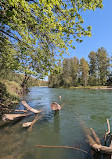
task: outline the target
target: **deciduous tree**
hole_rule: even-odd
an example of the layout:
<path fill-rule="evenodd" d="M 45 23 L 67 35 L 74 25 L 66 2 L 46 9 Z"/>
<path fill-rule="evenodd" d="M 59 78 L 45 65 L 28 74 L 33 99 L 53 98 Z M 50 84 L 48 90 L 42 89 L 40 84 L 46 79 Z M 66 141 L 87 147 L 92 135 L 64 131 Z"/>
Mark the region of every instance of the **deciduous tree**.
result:
<path fill-rule="evenodd" d="M 110 57 L 109 59 L 108 54 L 105 48 L 102 47 L 98 49 L 97 54 L 98 69 L 98 72 L 100 85 L 105 85 L 107 80 L 107 78 L 109 74 L 110 62 L 109 64 L 110 60 Z"/>
<path fill-rule="evenodd" d="M 90 60 L 89 67 L 89 76 L 90 74 L 89 79 L 89 84 L 95 86 L 93 85 L 97 85 L 97 76 L 98 78 L 97 73 L 98 68 L 97 65 L 97 53 L 93 51 L 92 50 L 88 56 Z"/>
<path fill-rule="evenodd" d="M 79 61 L 77 57 L 74 57 L 70 59 L 70 75 L 72 78 L 72 86 L 76 86 L 77 84 L 78 77 L 79 71 Z"/>
<path fill-rule="evenodd" d="M 87 61 L 83 58 L 81 59 L 80 60 L 80 66 L 81 76 L 82 84 L 85 86 L 87 86 L 89 74 L 89 66 Z"/>

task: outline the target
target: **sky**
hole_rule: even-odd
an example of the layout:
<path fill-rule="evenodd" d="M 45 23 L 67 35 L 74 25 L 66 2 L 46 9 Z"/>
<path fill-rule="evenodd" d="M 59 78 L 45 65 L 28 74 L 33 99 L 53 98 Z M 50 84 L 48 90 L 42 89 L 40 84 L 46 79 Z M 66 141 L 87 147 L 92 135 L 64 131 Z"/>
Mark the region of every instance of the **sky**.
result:
<path fill-rule="evenodd" d="M 95 53 L 98 49 L 99 48 L 104 47 L 109 55 L 110 56 L 112 56 L 112 0 L 103 0 L 103 9 L 99 9 L 99 8 L 94 11 L 87 11 L 82 13 L 82 16 L 84 20 L 84 26 L 91 26 L 92 28 L 92 35 L 91 37 L 87 37 L 87 36 L 83 38 L 83 42 L 81 43 L 77 43 L 75 40 L 73 44 L 77 48 L 74 50 L 70 48 L 69 49 L 70 56 L 66 55 L 64 55 L 64 57 L 69 58 L 76 56 L 79 60 L 80 59 L 83 57 L 87 60 L 89 61 L 89 60 L 88 56 L 91 51 L 95 51 Z"/>

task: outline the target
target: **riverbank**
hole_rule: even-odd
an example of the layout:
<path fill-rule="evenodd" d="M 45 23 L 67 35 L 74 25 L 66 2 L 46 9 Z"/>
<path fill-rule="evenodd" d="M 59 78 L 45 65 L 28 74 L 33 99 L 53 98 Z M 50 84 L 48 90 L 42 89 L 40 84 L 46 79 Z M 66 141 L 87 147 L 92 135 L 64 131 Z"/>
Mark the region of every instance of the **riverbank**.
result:
<path fill-rule="evenodd" d="M 104 90 L 108 89 L 112 89 L 112 86 L 85 86 L 87 87 L 83 86 L 78 86 L 80 87 L 70 87 L 70 89 L 100 89 Z"/>
<path fill-rule="evenodd" d="M 71 89 L 97 89 L 95 90 L 99 89 L 104 90 L 108 90 L 108 89 L 112 90 L 112 86 L 79 86 L 75 87 L 67 87 L 66 88 Z M 60 88 L 64 88 L 66 87 L 59 87 Z"/>
<path fill-rule="evenodd" d="M 14 104 L 17 104 L 19 102 L 20 98 L 20 97 L 23 93 L 23 89 L 22 88 L 19 84 L 14 81 L 2 80 L 0 80 L 0 111 L 1 115 L 5 110 L 7 108 L 8 108 Z"/>

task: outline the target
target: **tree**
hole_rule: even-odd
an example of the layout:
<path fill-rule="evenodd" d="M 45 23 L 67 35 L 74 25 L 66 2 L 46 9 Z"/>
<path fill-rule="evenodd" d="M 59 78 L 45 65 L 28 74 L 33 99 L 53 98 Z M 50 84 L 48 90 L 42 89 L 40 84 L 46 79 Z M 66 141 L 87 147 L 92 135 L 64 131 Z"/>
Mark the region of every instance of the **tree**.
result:
<path fill-rule="evenodd" d="M 48 86 L 54 88 L 54 87 L 58 87 L 62 86 L 61 81 L 62 83 L 62 68 L 61 64 L 62 66 L 61 61 L 58 62 L 58 63 L 54 65 L 54 67 L 50 72 L 50 74 L 48 80 Z"/>
<path fill-rule="evenodd" d="M 70 75 L 72 78 L 72 86 L 76 86 L 77 84 L 78 77 L 79 71 L 79 61 L 77 57 L 74 57 L 70 59 Z"/>
<path fill-rule="evenodd" d="M 0 77 L 4 77 L 6 78 L 11 70 L 12 71 L 18 70 L 19 65 L 20 67 L 19 61 L 17 57 L 17 54 L 14 48 L 14 47 L 7 37 L 1 37 L 0 40 Z"/>
<path fill-rule="evenodd" d="M 93 51 L 92 50 L 88 56 L 90 60 L 89 67 L 89 73 L 90 75 L 89 80 L 89 84 L 92 85 L 96 85 L 97 83 L 97 69 L 98 71 L 97 64 L 97 53 Z"/>
<path fill-rule="evenodd" d="M 95 8 L 102 8 L 102 0 L 97 0 L 99 1 L 94 0 L 90 1 L 86 0 L 64 1 L 54 0 L 56 1 L 50 0 L 52 1 L 42 0 L 12 0 L 14 1 L 8 0 L 1 0 L 0 3 L 0 35 L 5 37 L 9 37 L 10 42 L 14 45 L 16 45 L 21 48 L 25 47 L 27 51 L 27 56 L 32 57 L 30 56 L 35 56 L 32 58 L 34 61 L 35 57 L 39 55 L 39 57 L 35 59 L 38 60 L 39 66 L 44 63 L 44 64 L 52 66 L 52 61 L 51 59 L 55 57 L 55 54 L 59 54 L 61 57 L 63 53 L 68 51 L 67 50 L 70 45 L 72 48 L 76 48 L 72 45 L 72 40 L 70 39 L 74 38 L 77 42 L 81 42 L 81 36 L 91 36 L 91 27 L 89 26 L 88 25 L 87 30 L 82 26 L 84 21 L 83 20 L 80 14 L 80 11 L 93 10 L 95 10 Z M 41 57 L 46 57 L 47 60 L 43 61 Z M 43 74 L 43 69 L 44 67 L 42 65 L 41 74 Z M 34 71 L 38 72 L 37 66 L 35 66 L 36 68 Z M 30 66 L 29 69 L 31 70 Z M 33 54 L 30 53 L 33 52 Z M 41 58 L 41 63 L 40 61 Z"/>
<path fill-rule="evenodd" d="M 89 66 L 87 61 L 83 58 L 81 59 L 80 60 L 80 65 L 81 77 L 82 83 L 84 86 L 88 86 L 87 85 L 89 74 Z"/>
<path fill-rule="evenodd" d="M 98 69 L 99 80 L 99 84 L 101 85 L 105 85 L 107 80 L 107 78 L 109 74 L 110 62 L 109 64 L 110 60 L 110 57 L 109 59 L 108 54 L 105 49 L 105 48 L 102 47 L 98 49 L 97 54 Z"/>
<path fill-rule="evenodd" d="M 63 83 L 62 81 L 64 87 L 70 87 L 72 83 L 72 77 L 70 75 L 70 59 L 69 58 L 65 58 L 63 61 L 62 72 L 62 79 Z"/>

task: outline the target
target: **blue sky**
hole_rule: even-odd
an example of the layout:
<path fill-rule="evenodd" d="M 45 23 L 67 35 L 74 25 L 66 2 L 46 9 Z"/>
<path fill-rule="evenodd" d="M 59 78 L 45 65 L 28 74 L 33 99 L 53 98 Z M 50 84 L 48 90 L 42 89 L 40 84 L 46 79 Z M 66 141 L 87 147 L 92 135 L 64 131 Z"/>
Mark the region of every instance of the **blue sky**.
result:
<path fill-rule="evenodd" d="M 73 57 L 75 56 L 79 59 L 83 57 L 87 60 L 89 61 L 88 56 L 91 51 L 96 51 L 99 49 L 97 48 L 104 47 L 109 55 L 110 56 L 112 56 L 112 0 L 104 0 L 103 3 L 103 9 L 97 9 L 94 11 L 87 11 L 82 13 L 82 16 L 84 20 L 84 26 L 91 26 L 92 28 L 92 37 L 84 37 L 82 43 L 77 43 L 75 40 L 73 44 L 77 48 L 74 50 L 70 48 L 69 47 L 70 56 L 64 55 L 64 57 Z"/>

